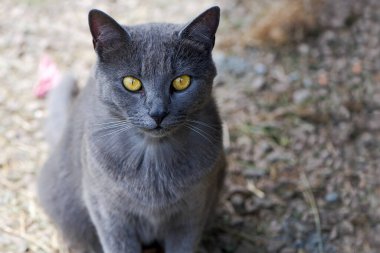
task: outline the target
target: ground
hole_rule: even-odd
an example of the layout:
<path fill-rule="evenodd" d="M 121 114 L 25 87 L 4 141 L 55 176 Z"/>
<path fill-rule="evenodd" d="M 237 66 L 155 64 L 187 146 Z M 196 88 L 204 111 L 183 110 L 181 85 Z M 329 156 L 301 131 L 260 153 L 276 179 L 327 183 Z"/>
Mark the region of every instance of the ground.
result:
<path fill-rule="evenodd" d="M 252 31 L 256 23 L 265 19 L 257 7 L 261 1 L 225 1 L 218 3 L 222 8 L 222 17 L 214 57 L 218 70 L 214 91 L 225 126 L 225 146 L 229 164 L 225 188 L 215 225 L 204 236 L 201 252 L 272 253 L 374 253 L 380 251 L 380 16 L 380 2 L 375 0 L 353 1 L 335 0 L 330 2 L 318 15 L 310 33 L 287 37 L 279 43 L 272 42 L 255 44 Z M 3 0 L 0 9 L 0 73 L 3 83 L 0 89 L 0 149 L 0 251 L 5 253 L 28 252 L 64 252 L 55 230 L 39 207 L 35 195 L 35 178 L 49 151 L 43 138 L 42 127 L 46 112 L 45 101 L 34 96 L 33 91 L 38 79 L 38 63 L 43 55 L 48 54 L 56 61 L 62 71 L 74 72 L 83 86 L 95 58 L 87 25 L 87 11 L 94 7 L 104 10 L 126 25 L 144 22 L 186 22 L 214 3 L 210 1 L 191 1 L 179 3 L 171 0 L 127 1 L 100 1 L 90 0 L 78 1 L 28 0 L 20 1 Z M 286 34 L 291 36 L 291 28 Z"/>

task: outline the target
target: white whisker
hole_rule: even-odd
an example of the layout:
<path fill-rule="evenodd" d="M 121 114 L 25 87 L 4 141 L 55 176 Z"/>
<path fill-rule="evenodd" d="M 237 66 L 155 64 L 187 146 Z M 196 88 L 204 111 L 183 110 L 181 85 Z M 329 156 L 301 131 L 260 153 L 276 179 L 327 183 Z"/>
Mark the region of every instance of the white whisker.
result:
<path fill-rule="evenodd" d="M 125 126 L 129 125 L 128 124 L 124 122 L 125 123 L 119 123 L 115 124 L 117 123 L 110 125 L 108 125 L 97 128 L 94 129 L 98 131 L 110 129 L 117 128 Z"/>
<path fill-rule="evenodd" d="M 216 141 L 216 138 L 204 130 L 199 127 L 195 126 L 196 125 L 191 125 L 191 126 L 205 135 L 210 139 L 214 141 Z"/>
<path fill-rule="evenodd" d="M 195 123 L 209 128 L 213 130 L 218 131 L 220 130 L 220 125 L 214 124 L 208 124 L 204 122 L 196 120 L 186 120 L 189 122 Z M 219 128 L 216 127 L 219 126 Z"/>
<path fill-rule="evenodd" d="M 126 120 L 117 120 L 119 121 L 104 122 L 93 124 L 96 125 L 100 125 L 100 126 L 113 124 L 124 123 L 128 123 L 128 121 Z"/>
<path fill-rule="evenodd" d="M 133 127 L 131 125 L 127 125 L 124 127 L 119 127 L 116 129 L 98 137 L 99 139 L 102 138 L 107 137 L 105 136 L 115 135 L 122 132 L 127 130 Z"/>
<path fill-rule="evenodd" d="M 198 134 L 206 140 L 212 144 L 214 144 L 209 138 L 200 132 L 191 125 L 187 124 L 183 125 L 188 128 Z"/>

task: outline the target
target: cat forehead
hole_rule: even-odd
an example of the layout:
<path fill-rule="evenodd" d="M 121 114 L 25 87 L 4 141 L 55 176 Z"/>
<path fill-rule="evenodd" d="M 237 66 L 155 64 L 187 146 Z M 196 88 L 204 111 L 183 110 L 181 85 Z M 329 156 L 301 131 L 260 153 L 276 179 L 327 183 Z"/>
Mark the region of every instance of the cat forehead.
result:
<path fill-rule="evenodd" d="M 133 66 L 138 67 L 141 75 L 146 77 L 151 76 L 156 76 L 162 74 L 173 72 L 173 55 L 177 55 L 178 45 L 180 42 L 178 34 L 182 26 L 173 24 L 157 23 L 152 24 L 139 25 L 131 27 L 124 27 L 130 35 L 131 45 L 130 49 L 132 62 L 129 66 Z M 176 68 L 181 68 L 181 64 L 176 64 Z"/>
<path fill-rule="evenodd" d="M 131 40 L 134 41 L 145 44 L 146 43 L 169 42 L 173 42 L 177 37 L 178 39 L 178 34 L 182 26 L 174 24 L 164 23 L 150 23 L 146 24 L 131 26 L 126 26 L 124 27 L 131 37 Z"/>

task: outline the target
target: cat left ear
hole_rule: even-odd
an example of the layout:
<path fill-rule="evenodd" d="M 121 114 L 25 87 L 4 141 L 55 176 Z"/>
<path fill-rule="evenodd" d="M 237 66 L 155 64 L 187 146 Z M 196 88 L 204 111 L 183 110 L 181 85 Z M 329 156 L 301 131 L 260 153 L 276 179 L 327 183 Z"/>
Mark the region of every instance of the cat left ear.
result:
<path fill-rule="evenodd" d="M 126 43 L 129 38 L 128 32 L 111 17 L 105 13 L 99 10 L 94 9 L 89 12 L 89 23 L 90 29 L 93 39 L 93 46 L 96 51 L 101 57 L 114 50 L 119 49 L 122 45 Z"/>
<path fill-rule="evenodd" d="M 180 38 L 192 40 L 209 46 L 212 48 L 215 42 L 215 34 L 219 24 L 220 14 L 220 9 L 217 5 L 208 9 L 201 14 L 182 29 L 179 34 Z"/>

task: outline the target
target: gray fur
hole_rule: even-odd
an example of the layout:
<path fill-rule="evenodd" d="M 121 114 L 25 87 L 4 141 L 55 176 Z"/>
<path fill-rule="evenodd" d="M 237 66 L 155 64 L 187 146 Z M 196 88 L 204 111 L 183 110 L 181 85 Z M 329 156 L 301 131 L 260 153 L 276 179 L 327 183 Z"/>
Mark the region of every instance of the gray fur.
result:
<path fill-rule="evenodd" d="M 204 227 L 214 208 L 223 182 L 225 162 L 222 145 L 221 123 L 212 94 L 212 84 L 216 71 L 211 55 L 219 19 L 219 8 L 215 7 L 206 11 L 186 26 L 170 24 L 150 24 L 135 26 L 121 27 L 110 17 L 99 11 L 91 11 L 89 17 L 90 26 L 98 59 L 94 74 L 74 102 L 63 135 L 40 173 L 38 187 L 41 204 L 62 233 L 71 251 L 78 253 L 140 253 L 143 246 L 157 242 L 169 253 L 195 253 Z M 171 89 L 171 81 L 182 74 L 192 76 L 190 88 L 177 93 Z M 122 77 L 131 75 L 139 78 L 144 86 L 143 91 L 129 92 L 122 85 Z M 163 119 L 159 129 L 155 120 L 151 117 L 152 111 L 165 111 L 169 114 Z"/>
<path fill-rule="evenodd" d="M 45 125 L 44 131 L 47 141 L 48 139 L 50 147 L 56 146 L 60 139 L 63 132 L 64 127 L 68 119 L 70 107 L 72 103 L 79 91 L 77 85 L 75 78 L 70 74 L 65 74 L 60 82 L 58 86 L 54 87 L 49 93 L 47 99 L 47 104 L 48 112 L 47 119 Z"/>

